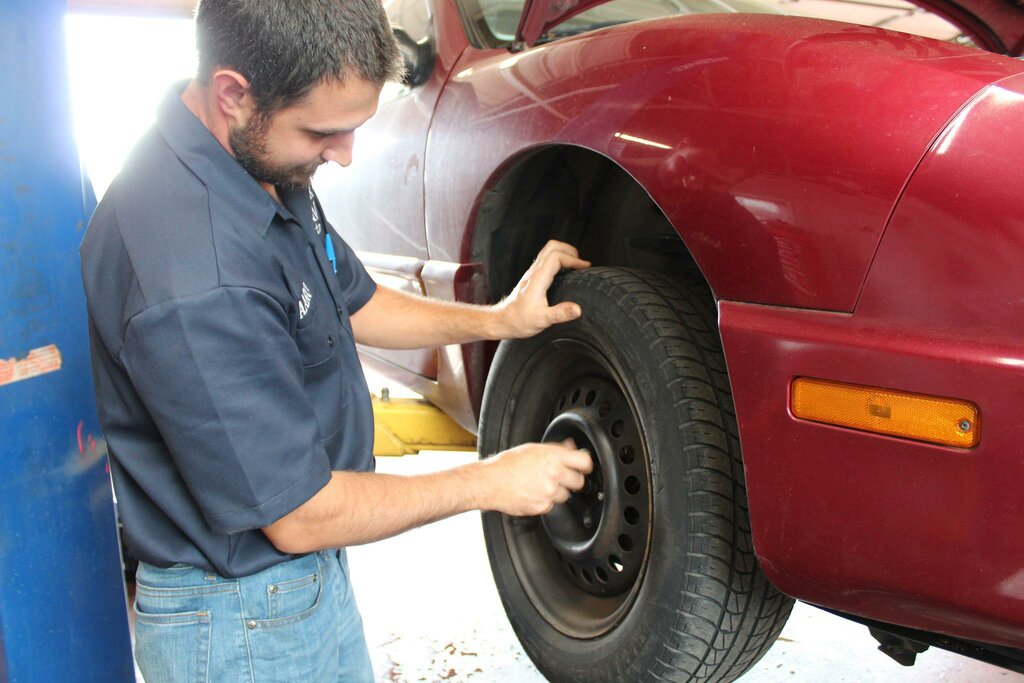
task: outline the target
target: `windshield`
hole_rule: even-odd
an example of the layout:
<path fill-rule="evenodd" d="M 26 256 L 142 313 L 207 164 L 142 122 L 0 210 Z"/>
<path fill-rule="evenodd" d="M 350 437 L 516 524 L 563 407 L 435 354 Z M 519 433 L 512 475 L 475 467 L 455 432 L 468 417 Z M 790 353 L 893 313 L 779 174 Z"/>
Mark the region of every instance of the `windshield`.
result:
<path fill-rule="evenodd" d="M 779 9 L 759 0 L 612 0 L 587 10 L 566 20 L 542 36 L 538 42 L 632 21 L 680 15 L 748 12 L 778 14 L 782 13 Z M 524 6 L 524 0 L 461 0 L 468 16 L 473 17 L 477 33 L 491 46 L 505 45 L 514 41 L 516 29 Z"/>

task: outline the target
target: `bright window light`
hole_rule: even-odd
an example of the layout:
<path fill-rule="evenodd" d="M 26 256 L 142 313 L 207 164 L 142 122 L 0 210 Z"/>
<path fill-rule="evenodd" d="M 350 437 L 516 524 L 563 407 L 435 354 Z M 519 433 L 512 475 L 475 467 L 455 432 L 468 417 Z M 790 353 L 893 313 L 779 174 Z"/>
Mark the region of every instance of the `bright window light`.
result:
<path fill-rule="evenodd" d="M 192 21 L 188 19 L 68 14 L 66 24 L 70 83 L 75 131 L 81 158 L 99 198 L 118 171 L 135 143 L 153 123 L 157 106 L 172 83 L 192 76 L 197 68 Z"/>

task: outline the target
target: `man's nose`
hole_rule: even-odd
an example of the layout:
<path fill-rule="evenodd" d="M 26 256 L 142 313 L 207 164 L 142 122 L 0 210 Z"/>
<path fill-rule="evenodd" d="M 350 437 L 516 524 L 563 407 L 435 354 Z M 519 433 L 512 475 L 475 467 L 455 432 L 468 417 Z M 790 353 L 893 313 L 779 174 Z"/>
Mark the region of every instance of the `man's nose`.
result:
<path fill-rule="evenodd" d="M 325 149 L 321 156 L 324 161 L 337 163 L 344 168 L 351 164 L 354 139 L 354 133 L 345 133 L 347 134 L 338 135 L 336 140 L 332 140 L 330 145 Z"/>

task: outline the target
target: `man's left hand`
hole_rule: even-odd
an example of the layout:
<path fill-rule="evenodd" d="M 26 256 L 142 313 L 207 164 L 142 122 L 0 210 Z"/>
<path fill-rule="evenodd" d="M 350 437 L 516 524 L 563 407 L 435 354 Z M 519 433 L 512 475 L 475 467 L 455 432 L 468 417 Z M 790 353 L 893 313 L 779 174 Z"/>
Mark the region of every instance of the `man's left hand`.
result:
<path fill-rule="evenodd" d="M 552 306 L 548 306 L 547 293 L 556 275 L 563 269 L 582 269 L 591 266 L 590 262 L 580 259 L 576 247 L 559 241 L 551 240 L 542 248 L 537 257 L 508 297 L 494 306 L 499 322 L 498 338 L 523 338 L 532 336 L 555 324 L 571 321 L 583 315 L 580 306 L 574 302 L 563 302 Z"/>

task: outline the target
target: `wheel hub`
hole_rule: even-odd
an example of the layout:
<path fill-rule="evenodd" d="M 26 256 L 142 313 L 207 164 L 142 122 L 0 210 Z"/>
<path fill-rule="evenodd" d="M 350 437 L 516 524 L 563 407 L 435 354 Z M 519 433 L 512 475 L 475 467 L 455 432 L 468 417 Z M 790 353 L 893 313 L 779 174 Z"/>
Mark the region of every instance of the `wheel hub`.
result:
<path fill-rule="evenodd" d="M 642 448 L 641 435 L 627 403 L 619 388 L 600 378 L 591 377 L 578 380 L 559 398 L 559 411 L 546 429 L 543 440 L 547 442 L 560 442 L 571 438 L 579 448 L 588 450 L 593 458 L 594 468 L 581 491 L 574 492 L 566 503 L 557 506 L 542 518 L 543 526 L 553 547 L 572 581 L 585 592 L 599 596 L 617 595 L 631 589 L 642 568 L 648 533 L 647 511 L 650 498 L 645 466 L 638 454 Z"/>

